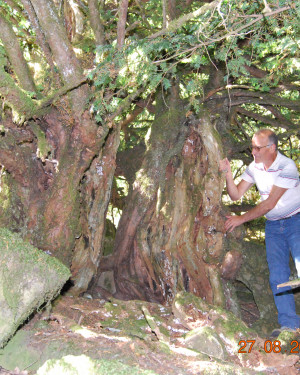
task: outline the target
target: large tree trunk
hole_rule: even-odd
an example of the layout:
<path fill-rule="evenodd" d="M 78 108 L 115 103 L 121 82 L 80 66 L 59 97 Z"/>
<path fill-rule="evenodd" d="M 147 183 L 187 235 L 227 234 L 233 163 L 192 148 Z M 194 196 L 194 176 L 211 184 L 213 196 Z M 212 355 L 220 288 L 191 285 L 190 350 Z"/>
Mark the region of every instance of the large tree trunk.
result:
<path fill-rule="evenodd" d="M 186 109 L 184 103 L 179 97 L 178 87 L 174 86 L 169 96 L 157 96 L 156 114 L 143 163 L 137 174 L 132 193 L 128 198 L 128 203 L 124 211 L 117 230 L 115 246 L 115 279 L 118 296 L 125 298 L 137 298 L 161 302 L 171 302 L 177 291 L 186 290 L 204 298 L 208 301 L 220 305 L 224 305 L 224 295 L 222 287 L 220 265 L 223 259 L 223 222 L 220 212 L 221 208 L 220 199 L 224 181 L 218 170 L 218 163 L 220 156 L 221 145 L 207 111 L 203 109 L 198 119 L 186 117 Z"/>
<path fill-rule="evenodd" d="M 79 294 L 86 291 L 93 277 L 96 275 L 102 253 L 104 236 L 105 236 L 105 225 L 107 210 L 110 199 L 112 186 L 116 163 L 116 157 L 120 136 L 120 125 L 111 131 L 106 140 L 105 144 L 98 157 L 93 160 L 91 167 L 85 175 L 81 185 L 81 220 L 80 218 L 81 233 L 79 238 L 76 243 L 72 264 L 72 278 L 74 282 L 73 294 Z"/>
<path fill-rule="evenodd" d="M 38 247 L 49 252 L 69 266 L 71 266 L 76 239 L 82 236 L 80 216 L 86 214 L 80 208 L 80 190 L 84 176 L 90 168 L 96 168 L 94 161 L 101 163 L 104 155 L 101 150 L 109 131 L 109 126 L 99 126 L 90 112 L 87 104 L 90 94 L 90 88 L 85 80 L 81 63 L 76 56 L 60 18 L 52 1 L 47 0 L 35 1 L 22 0 L 22 2 L 47 52 L 47 60 L 51 67 L 51 60 L 55 61 L 56 69 L 59 75 L 55 82 L 61 86 L 53 88 L 56 93 L 40 100 L 34 99 L 18 86 L 7 70 L 7 61 L 1 54 L 0 59 L 0 92 L 8 106 L 4 108 L 3 117 L 4 130 L 0 134 L 0 164 L 8 175 L 6 180 L 12 193 L 17 193 L 14 198 L 11 193 L 2 195 L 4 202 L 0 223 L 21 232 Z M 98 228 L 104 226 L 107 203 L 110 192 L 112 178 L 108 178 L 105 185 L 97 194 L 97 200 L 104 203 L 102 213 L 95 221 L 98 225 L 91 225 L 88 234 L 90 246 L 86 253 L 96 252 L 93 258 L 97 262 L 104 230 Z M 12 30 L 2 16 L 0 23 L 3 27 L 0 37 L 7 51 L 14 72 L 26 90 L 35 90 L 24 78 L 30 75 L 23 58 L 23 65 L 17 64 L 17 60 L 13 59 L 10 44 Z M 89 262 L 85 263 L 81 260 L 81 267 L 89 266 Z M 78 266 L 75 261 L 75 268 L 78 272 Z M 6 218 L 6 212 L 12 213 Z M 16 119 L 22 126 L 18 126 Z M 94 209 L 91 216 L 95 215 Z"/>

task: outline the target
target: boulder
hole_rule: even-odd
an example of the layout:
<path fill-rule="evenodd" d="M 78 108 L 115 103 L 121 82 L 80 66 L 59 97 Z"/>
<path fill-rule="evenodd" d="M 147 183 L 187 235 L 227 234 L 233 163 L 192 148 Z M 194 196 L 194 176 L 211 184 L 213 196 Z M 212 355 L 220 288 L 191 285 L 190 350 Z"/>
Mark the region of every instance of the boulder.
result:
<path fill-rule="evenodd" d="M 35 248 L 27 242 L 23 241 L 20 236 L 4 228 L 0 228 L 0 348 L 4 346 L 20 325 L 39 307 L 49 302 L 58 295 L 62 287 L 69 278 L 70 274 L 70 270 L 57 259 L 42 251 Z"/>
<path fill-rule="evenodd" d="M 186 346 L 191 349 L 195 350 L 210 356 L 216 358 L 223 360 L 227 359 L 227 352 L 225 346 L 220 338 L 214 330 L 210 327 L 204 326 L 205 327 L 200 327 L 193 330 L 187 333 L 185 339 Z"/>

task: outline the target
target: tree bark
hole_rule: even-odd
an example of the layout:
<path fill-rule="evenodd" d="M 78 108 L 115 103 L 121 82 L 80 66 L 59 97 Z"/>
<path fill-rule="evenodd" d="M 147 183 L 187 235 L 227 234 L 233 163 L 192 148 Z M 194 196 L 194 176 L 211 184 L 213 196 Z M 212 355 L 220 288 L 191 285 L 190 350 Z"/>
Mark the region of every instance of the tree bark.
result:
<path fill-rule="evenodd" d="M 59 17 L 52 1 L 46 0 L 31 0 L 34 9 L 39 21 L 39 23 L 52 52 L 53 58 L 60 72 L 63 83 L 68 83 L 77 82 L 83 78 L 83 70 L 76 56 L 68 38 L 66 31 Z M 73 91 L 70 95 L 71 105 L 74 115 L 80 117 L 87 99 L 88 92 L 86 85 L 77 90 Z"/>
<path fill-rule="evenodd" d="M 17 85 L 13 78 L 5 70 L 6 63 L 6 59 L 0 55 L 0 94 L 4 97 L 7 104 L 12 110 L 13 115 L 15 123 L 22 123 L 27 118 L 33 115 L 36 109 L 35 103 L 29 95 Z"/>
<path fill-rule="evenodd" d="M 118 13 L 119 15 L 117 29 L 117 45 L 120 50 L 123 46 L 125 38 L 126 22 L 127 18 L 128 4 L 128 0 L 121 0 L 119 7 L 119 11 Z"/>
<path fill-rule="evenodd" d="M 57 70 L 65 87 L 57 90 L 58 96 L 52 93 L 46 99 L 34 100 L 21 89 L 5 69 L 7 64 L 5 56 L 0 56 L 0 92 L 7 104 L 3 123 L 4 127 L 0 134 L 0 163 L 9 174 L 9 181 L 14 192 L 19 192 L 17 202 L 11 212 L 17 212 L 17 206 L 22 202 L 23 219 L 18 219 L 23 226 L 19 228 L 37 247 L 48 251 L 69 266 L 71 265 L 76 238 L 84 235 L 80 226 L 80 188 L 84 174 L 91 168 L 96 168 L 95 162 L 101 163 L 105 155 L 100 152 L 110 129 L 107 125 L 99 126 L 86 107 L 89 91 L 83 75 L 83 70 L 68 39 L 67 34 L 51 0 L 31 1 L 32 7 L 28 8 L 28 1 L 24 0 L 24 5 L 36 22 L 36 26 L 45 37 L 43 45 L 49 45 L 51 56 L 56 65 Z M 97 204 L 103 202 L 102 216 L 95 218 L 98 213 L 96 205 L 88 222 L 90 226 L 88 233 L 84 234 L 92 237 L 88 240 L 92 247 L 86 252 L 93 255 L 92 260 L 97 263 L 101 248 L 101 239 L 104 229 L 105 215 L 111 188 L 111 179 L 115 169 L 111 167 L 111 175 L 106 176 L 105 185 L 97 191 Z M 11 119 L 7 107 L 11 108 L 15 117 Z M 23 127 L 19 129 L 15 122 L 22 123 Z M 114 151 L 114 158 L 117 152 L 112 146 L 110 152 Z M 11 222 L 8 227 L 16 227 Z M 37 112 L 43 107 L 43 113 Z M 91 224 L 94 219 L 96 225 Z M 95 265 L 92 272 L 96 272 Z M 88 277 L 94 276 L 90 272 Z M 93 209 L 92 204 L 88 209 Z M 84 262 L 79 263 L 84 267 Z M 85 214 L 90 215 L 88 210 Z"/>
<path fill-rule="evenodd" d="M 115 269 L 115 280 L 117 288 L 117 296 L 124 298 L 136 298 L 156 301 L 162 303 L 170 303 L 178 291 L 187 290 L 218 305 L 225 305 L 219 266 L 223 258 L 223 221 L 220 215 L 220 199 L 224 181 L 217 170 L 221 147 L 207 112 L 203 110 L 199 119 L 187 119 L 185 115 L 186 110 L 177 90 L 173 87 L 172 94 L 167 97 L 157 97 L 156 117 L 152 126 L 150 139 L 142 166 L 137 175 L 133 190 L 122 216 L 117 230 L 114 256 L 116 260 Z"/>
<path fill-rule="evenodd" d="M 44 53 L 44 56 L 51 69 L 51 71 L 55 80 L 57 85 L 59 84 L 59 78 L 57 72 L 55 71 L 55 67 L 51 53 L 50 47 L 49 46 L 45 39 L 45 36 L 42 31 L 40 26 L 35 12 L 31 2 L 30 0 L 22 0 L 22 3 L 24 7 L 24 9 L 28 16 L 31 24 L 36 34 L 37 40 L 39 44 L 40 47 Z"/>
<path fill-rule="evenodd" d="M 95 158 L 81 185 L 81 218 L 80 222 L 81 228 L 81 236 L 76 243 L 72 264 L 72 278 L 74 282 L 73 293 L 78 294 L 87 290 L 92 278 L 96 276 L 100 260 L 102 255 L 103 243 L 105 232 L 105 225 L 107 210 L 111 195 L 111 190 L 116 164 L 116 156 L 120 138 L 120 125 L 111 131 L 99 156 Z"/>
<path fill-rule="evenodd" d="M 27 64 L 24 58 L 23 53 L 18 40 L 11 26 L 0 13 L 0 37 L 2 41 L 7 54 L 11 63 L 12 63 L 13 69 L 20 83 L 21 88 L 28 91 L 36 92 L 36 88 Z"/>
<path fill-rule="evenodd" d="M 105 34 L 103 25 L 100 18 L 99 5 L 98 0 L 88 0 L 89 15 L 91 26 L 93 30 L 97 46 L 98 45 L 104 45 L 105 43 Z"/>

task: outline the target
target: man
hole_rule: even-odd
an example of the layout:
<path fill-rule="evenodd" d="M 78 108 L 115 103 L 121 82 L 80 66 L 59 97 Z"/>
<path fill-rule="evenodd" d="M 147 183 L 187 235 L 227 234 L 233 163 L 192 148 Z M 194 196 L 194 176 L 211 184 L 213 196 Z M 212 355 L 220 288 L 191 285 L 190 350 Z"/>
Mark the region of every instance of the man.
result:
<path fill-rule="evenodd" d="M 225 229 L 230 232 L 239 225 L 265 215 L 267 219 L 265 230 L 265 237 L 268 267 L 270 275 L 269 279 L 278 313 L 278 319 L 281 329 L 273 330 L 271 337 L 277 337 L 282 330 L 294 330 L 300 327 L 300 318 L 296 314 L 294 297 L 290 288 L 288 287 L 278 289 L 276 285 L 289 281 L 290 272 L 289 263 L 290 251 L 294 260 L 298 275 L 300 278 L 300 187 L 299 174 L 294 161 L 284 156 L 277 150 L 278 144 L 278 139 L 275 133 L 268 129 L 261 129 L 252 137 L 252 153 L 254 160 L 246 169 L 239 184 L 235 184 L 228 159 L 220 160 L 220 170 L 226 173 L 226 185 L 228 194 L 232 200 L 239 200 L 255 182 L 261 196 L 261 202 L 254 208 L 239 216 L 226 216 Z"/>

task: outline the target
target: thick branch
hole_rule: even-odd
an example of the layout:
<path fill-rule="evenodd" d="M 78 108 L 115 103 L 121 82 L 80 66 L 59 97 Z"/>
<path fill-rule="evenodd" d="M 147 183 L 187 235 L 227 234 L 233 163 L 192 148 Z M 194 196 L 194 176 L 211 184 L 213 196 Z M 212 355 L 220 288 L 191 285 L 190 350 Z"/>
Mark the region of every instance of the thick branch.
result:
<path fill-rule="evenodd" d="M 89 14 L 89 15 L 91 26 L 93 30 L 97 46 L 98 45 L 104 45 L 105 43 L 105 33 L 103 25 L 100 18 L 99 5 L 98 0 L 88 0 Z"/>
<path fill-rule="evenodd" d="M 246 91 L 234 90 L 230 92 L 230 95 L 226 94 L 214 96 L 210 93 L 203 101 L 210 100 L 223 100 L 229 96 L 230 96 L 231 100 L 231 105 L 235 106 L 243 104 L 250 103 L 262 105 L 279 106 L 288 108 L 296 111 L 300 111 L 300 104 L 299 100 L 291 100 L 267 93 L 263 93 L 259 91 Z M 214 95 L 218 91 L 223 91 L 233 89 L 238 87 L 234 85 L 230 85 L 218 89 L 213 92 Z M 250 87 L 244 86 L 245 89 L 251 89 Z M 238 86 L 240 88 L 243 86 Z"/>
<path fill-rule="evenodd" d="M 16 122 L 23 122 L 27 117 L 32 116 L 36 107 L 33 100 L 27 95 L 25 91 L 18 87 L 13 79 L 9 74 L 5 72 L 4 67 L 5 59 L 0 57 L 0 95 L 4 97 L 6 103 L 12 108 Z"/>
<path fill-rule="evenodd" d="M 269 111 L 279 120 L 290 125 L 292 123 L 288 121 L 284 116 L 276 107 L 269 105 L 265 105 L 264 107 Z"/>
<path fill-rule="evenodd" d="M 52 57 L 50 48 L 48 44 L 45 39 L 45 36 L 42 31 L 40 26 L 35 12 L 30 0 L 22 0 L 23 5 L 26 12 L 29 18 L 31 24 L 36 34 L 36 37 L 40 47 L 43 50 L 44 54 L 46 60 L 49 65 L 53 75 L 55 78 L 57 84 L 59 84 L 59 80 Z"/>
<path fill-rule="evenodd" d="M 121 49 L 124 43 L 125 37 L 126 24 L 128 7 L 128 0 L 121 0 L 119 7 L 119 16 L 117 28 L 117 44 L 119 49 Z"/>
<path fill-rule="evenodd" d="M 40 110 L 47 107 L 53 103 L 62 96 L 68 93 L 77 88 L 83 84 L 87 82 L 87 79 L 83 77 L 82 79 L 77 82 L 72 82 L 71 84 L 67 84 L 54 92 L 54 93 L 43 99 L 38 101 L 37 104 L 37 110 Z"/>
<path fill-rule="evenodd" d="M 204 5 L 200 8 L 190 13 L 186 14 L 179 18 L 169 23 L 168 27 L 156 33 L 149 36 L 149 39 L 154 39 L 160 36 L 171 32 L 175 32 L 187 22 L 192 19 L 198 17 L 206 12 L 215 8 L 220 4 L 220 0 L 216 0 Z M 265 13 L 266 14 L 253 15 L 254 19 L 238 28 L 230 32 L 228 32 L 223 36 L 217 36 L 213 39 L 207 42 L 197 46 L 191 49 L 196 49 L 204 45 L 211 44 L 229 37 L 230 36 L 235 36 L 239 34 L 243 30 L 262 20 L 265 17 L 271 16 L 282 12 L 291 9 L 287 6 L 285 7 L 279 8 L 271 12 Z"/>
<path fill-rule="evenodd" d="M 147 99 L 141 100 L 139 102 L 135 103 L 136 105 L 133 111 L 127 115 L 125 119 L 121 122 L 121 129 L 125 130 L 123 129 L 126 127 L 137 118 L 138 115 L 143 112 L 144 109 L 150 107 L 152 104 L 153 100 L 150 95 Z M 151 108 L 152 111 L 155 109 Z"/>
<path fill-rule="evenodd" d="M 44 0 L 31 0 L 34 9 L 47 41 L 51 49 L 55 61 L 65 83 L 69 83 L 75 80 L 78 81 L 82 76 L 82 70 L 79 62 L 68 39 L 66 31 L 62 24 L 62 23 L 58 16 L 54 5 L 52 1 Z M 22 0 L 25 4 L 27 0 Z"/>
<path fill-rule="evenodd" d="M 32 77 L 26 61 L 25 60 L 18 40 L 11 26 L 7 20 L 0 14 L 0 37 L 3 43 L 5 50 L 12 65 L 14 71 L 22 88 L 27 91 L 36 92 L 36 88 Z"/>
<path fill-rule="evenodd" d="M 198 17 L 203 14 L 207 11 L 211 9 L 213 9 L 218 5 L 220 0 L 215 0 L 208 4 L 203 5 L 202 7 L 190 13 L 186 14 L 181 17 L 170 22 L 167 28 L 165 28 L 156 33 L 149 36 L 149 39 L 154 39 L 158 37 L 159 36 L 166 34 L 170 32 L 174 32 L 176 31 L 187 22 L 192 19 Z"/>
<path fill-rule="evenodd" d="M 67 33 L 57 12 L 53 2 L 48 0 L 31 0 L 34 9 L 43 32 L 52 52 L 54 60 L 61 76 L 64 84 L 75 84 L 83 78 L 83 71 L 80 63 L 76 56 L 68 37 Z M 77 89 L 72 91 L 69 96 L 69 101 L 74 117 L 80 119 L 80 118 L 85 107 L 87 98 L 89 94 L 88 85 L 83 85 Z"/>
<path fill-rule="evenodd" d="M 252 111 L 245 110 L 244 108 L 239 107 L 236 112 L 244 114 L 246 116 L 270 125 L 275 127 L 279 127 L 287 129 L 289 129 L 296 126 L 294 124 L 287 120 L 283 121 L 282 119 L 278 120 L 270 117 L 268 116 L 264 116 Z"/>
<path fill-rule="evenodd" d="M 261 78 L 265 78 L 268 74 L 269 73 L 252 65 L 251 66 L 247 65 L 244 65 L 244 67 L 253 77 L 263 79 Z"/>
<path fill-rule="evenodd" d="M 11 76 L 4 70 L 5 62 L 5 58 L 0 58 L 0 95 L 3 96 L 6 103 L 13 111 L 14 116 L 16 123 L 22 123 L 26 120 L 28 120 L 34 115 L 42 114 L 43 110 L 53 103 L 55 100 L 77 88 L 86 82 L 86 78 L 83 78 L 77 82 L 72 82 L 71 84 L 67 84 L 56 91 L 51 95 L 41 100 L 33 100 L 24 90 L 20 89 Z"/>

